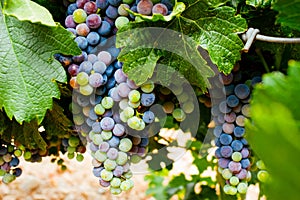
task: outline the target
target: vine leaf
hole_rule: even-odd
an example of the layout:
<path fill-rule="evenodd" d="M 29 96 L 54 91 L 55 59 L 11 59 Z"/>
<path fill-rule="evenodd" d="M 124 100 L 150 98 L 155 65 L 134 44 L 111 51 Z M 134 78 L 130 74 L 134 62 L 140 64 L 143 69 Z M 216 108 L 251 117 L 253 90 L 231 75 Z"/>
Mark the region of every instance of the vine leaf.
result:
<path fill-rule="evenodd" d="M 277 16 L 277 22 L 296 30 L 300 30 L 300 15 L 299 11 L 300 5 L 300 1 L 298 0 L 276 0 L 273 6 L 274 10 L 276 10 L 280 13 Z"/>
<path fill-rule="evenodd" d="M 274 72 L 263 77 L 263 84 L 256 86 L 253 95 L 253 100 L 251 106 L 251 122 L 247 123 L 248 138 L 251 146 L 259 157 L 264 161 L 271 176 L 270 182 L 265 185 L 265 194 L 271 199 L 277 200 L 285 198 L 292 200 L 300 189 L 300 186 L 297 184 L 300 174 L 299 170 L 300 164 L 299 160 L 293 159 L 300 154 L 299 142 L 300 138 L 299 131 L 300 133 L 300 108 L 298 103 L 300 100 L 299 78 L 300 74 L 300 62 L 290 61 L 287 76 L 279 72 Z M 277 146 L 281 148 L 269 148 Z M 275 156 L 281 159 L 274 159 Z"/>
<path fill-rule="evenodd" d="M 52 97 L 59 98 L 60 92 L 56 81 L 63 82 L 67 81 L 66 73 L 62 66 L 52 57 L 56 53 L 61 53 L 71 55 L 77 55 L 82 53 L 73 39 L 72 34 L 61 26 L 51 27 L 43 25 L 39 23 L 35 24 L 25 21 L 20 21 L 16 18 L 12 16 L 8 16 L 3 13 L 0 4 L 0 44 L 1 48 L 0 53 L 0 108 L 4 107 L 7 115 L 11 120 L 13 116 L 19 123 L 28 122 L 36 118 L 39 124 L 42 120 L 47 110 L 52 107 Z"/>
<path fill-rule="evenodd" d="M 142 49 L 151 49 L 152 56 L 159 59 L 157 63 L 161 63 L 167 65 L 171 63 L 171 67 L 178 71 L 193 84 L 199 87 L 205 92 L 209 85 L 207 78 L 213 76 L 213 72 L 202 57 L 197 48 L 199 45 L 208 51 L 212 61 L 219 67 L 219 70 L 227 74 L 231 72 L 236 61 L 240 60 L 241 56 L 240 52 L 243 47 L 243 43 L 238 35 L 246 30 L 247 26 L 245 19 L 238 15 L 235 15 L 235 9 L 225 6 L 213 8 L 205 1 L 197 1 L 192 4 L 188 0 L 185 4 L 190 5 L 180 14 L 176 15 L 174 19 L 169 22 L 158 21 L 156 22 L 146 21 L 132 22 L 118 31 L 117 36 L 116 45 L 123 48 L 118 58 L 120 61 L 124 62 L 123 69 L 127 72 L 132 69 L 145 68 L 149 62 L 152 69 L 148 69 L 146 77 L 151 77 L 154 71 L 152 70 L 153 64 L 153 59 L 147 59 L 148 55 Z M 140 81 L 140 74 L 137 75 L 129 74 L 129 78 L 135 81 Z M 134 61 L 144 60 L 144 64 L 138 65 Z M 171 61 L 175 58 L 176 62 Z"/>
<path fill-rule="evenodd" d="M 246 4 L 257 8 L 259 7 L 261 8 L 270 7 L 271 5 L 275 0 L 246 0 Z"/>
<path fill-rule="evenodd" d="M 4 13 L 8 15 L 14 16 L 20 20 L 21 21 L 25 21 L 23 20 L 29 21 L 35 23 L 39 22 L 45 25 L 50 26 L 57 26 L 57 25 L 54 21 L 50 12 L 45 8 L 34 2 L 30 0 L 5 0 L 4 3 L 3 9 L 3 13 Z"/>

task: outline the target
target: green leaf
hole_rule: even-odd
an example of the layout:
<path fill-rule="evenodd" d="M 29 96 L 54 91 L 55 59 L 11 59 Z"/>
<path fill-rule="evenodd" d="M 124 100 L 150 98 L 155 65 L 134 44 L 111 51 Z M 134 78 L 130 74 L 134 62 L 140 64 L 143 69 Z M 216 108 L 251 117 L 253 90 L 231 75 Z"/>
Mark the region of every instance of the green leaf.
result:
<path fill-rule="evenodd" d="M 181 2 L 176 2 L 171 13 L 169 15 L 165 16 L 164 16 L 161 14 L 154 14 L 150 16 L 143 15 L 138 13 L 134 12 L 127 8 L 125 8 L 129 13 L 137 17 L 138 17 L 137 21 L 143 21 L 141 20 L 150 21 L 154 21 L 152 22 L 159 21 L 170 21 L 177 15 L 181 13 L 185 10 L 185 4 Z"/>
<path fill-rule="evenodd" d="M 56 103 L 54 101 L 53 108 L 47 112 L 43 121 L 42 124 L 46 130 L 47 136 L 57 136 L 60 138 L 62 138 L 67 133 L 71 131 L 70 127 L 72 126 L 72 123 L 63 112 L 64 111 L 62 107 Z"/>
<path fill-rule="evenodd" d="M 29 122 L 34 119 L 37 119 L 39 124 L 42 120 L 47 110 L 52 107 L 52 97 L 59 98 L 60 94 L 56 81 L 62 82 L 66 82 L 66 73 L 60 63 L 54 59 L 53 54 L 60 53 L 71 55 L 79 55 L 81 52 L 74 40 L 72 34 L 59 25 L 55 27 L 50 27 L 39 24 L 33 24 L 29 22 L 22 22 L 11 16 L 3 15 L 0 8 L 0 44 L 1 48 L 0 55 L 0 108 L 4 107 L 7 115 L 11 120 L 13 116 L 20 124 L 24 121 Z"/>
<path fill-rule="evenodd" d="M 38 22 L 44 25 L 51 26 L 57 26 L 57 25 L 54 21 L 50 12 L 45 8 L 34 2 L 30 0 L 6 0 L 4 1 L 3 12 L 4 14 L 14 16 L 20 20 L 21 21 L 29 21 L 33 23 L 37 23 Z"/>
<path fill-rule="evenodd" d="M 172 67 L 179 72 L 193 84 L 201 88 L 204 93 L 209 85 L 207 78 L 212 76 L 213 72 L 202 57 L 198 50 L 199 45 L 208 51 L 212 61 L 217 64 L 220 70 L 225 73 L 230 73 L 234 65 L 240 58 L 240 52 L 243 47 L 243 43 L 237 34 L 245 31 L 247 27 L 245 20 L 235 13 L 235 9 L 225 6 L 216 8 L 211 10 L 209 5 L 205 2 L 199 0 L 190 5 L 181 15 L 178 14 L 171 22 L 131 22 L 129 25 L 118 31 L 117 36 L 116 46 L 123 48 L 119 57 L 120 61 L 124 62 L 124 70 L 128 72 L 131 69 L 146 68 L 148 61 L 150 68 L 146 77 L 151 77 L 153 72 L 154 59 L 148 59 L 151 51 L 151 57 L 155 55 L 155 59 L 159 58 L 157 63 Z M 129 75 L 130 80 L 139 81 L 140 73 L 134 73 L 137 75 Z M 146 61 L 141 65 L 137 65 L 140 60 Z"/>
<path fill-rule="evenodd" d="M 291 28 L 299 31 L 300 29 L 300 11 L 299 13 L 300 5 L 300 0 L 276 0 L 276 1 L 273 6 L 273 9 L 278 11 L 279 13 L 277 16 L 277 22 L 283 24 L 281 25 L 287 26 Z"/>
<path fill-rule="evenodd" d="M 261 8 L 270 7 L 271 5 L 274 1 L 275 0 L 246 0 L 246 4 L 257 8 L 259 7 Z"/>
<path fill-rule="evenodd" d="M 300 189 L 298 182 L 300 162 L 299 159 L 295 159 L 300 153 L 299 140 L 300 142 L 300 107 L 298 103 L 300 100 L 300 90 L 299 86 L 300 82 L 299 78 L 300 74 L 300 62 L 290 61 L 287 76 L 279 72 L 268 74 L 263 77 L 263 84 L 257 85 L 253 93 L 253 100 L 251 104 L 251 117 L 252 121 L 247 123 L 248 138 L 251 146 L 259 157 L 264 161 L 271 175 L 271 182 L 265 185 L 265 192 L 270 199 L 293 199 L 297 194 Z"/>

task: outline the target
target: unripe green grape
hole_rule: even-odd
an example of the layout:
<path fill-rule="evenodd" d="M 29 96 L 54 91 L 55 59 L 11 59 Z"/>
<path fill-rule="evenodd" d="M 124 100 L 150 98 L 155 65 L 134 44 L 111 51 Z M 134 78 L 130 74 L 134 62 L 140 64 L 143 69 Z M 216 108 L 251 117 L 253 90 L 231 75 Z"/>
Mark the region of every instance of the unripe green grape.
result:
<path fill-rule="evenodd" d="M 137 103 L 140 99 L 141 96 L 139 91 L 135 90 L 131 90 L 128 95 L 129 102 L 130 101 L 133 103 Z"/>
<path fill-rule="evenodd" d="M 14 151 L 14 146 L 10 144 L 8 145 L 7 146 L 7 151 L 10 153 Z"/>
<path fill-rule="evenodd" d="M 131 128 L 137 130 L 139 129 L 141 121 L 138 117 L 134 116 L 130 118 L 127 120 L 127 125 Z"/>
<path fill-rule="evenodd" d="M 109 109 L 113 107 L 114 102 L 112 98 L 110 97 L 104 97 L 101 102 L 101 104 L 105 109 Z"/>
<path fill-rule="evenodd" d="M 131 156 L 130 161 L 130 162 L 134 164 L 139 163 L 142 159 L 143 158 L 138 155 L 135 154 Z"/>
<path fill-rule="evenodd" d="M 68 146 L 67 148 L 67 152 L 71 154 L 75 153 L 76 149 L 76 147 L 74 147 Z"/>
<path fill-rule="evenodd" d="M 121 194 L 122 190 L 118 187 L 110 187 L 110 190 L 111 194 L 116 195 Z"/>
<path fill-rule="evenodd" d="M 129 101 L 128 104 L 131 108 L 138 108 L 140 105 L 140 101 L 136 102 L 136 103 Z"/>
<path fill-rule="evenodd" d="M 127 12 L 125 8 L 130 9 L 130 6 L 127 4 L 122 4 L 118 7 L 118 11 L 119 15 L 124 16 L 128 16 L 129 15 L 128 10 Z"/>
<path fill-rule="evenodd" d="M 232 157 L 232 160 L 238 162 L 242 159 L 242 154 L 239 152 L 234 152 L 231 157 Z"/>
<path fill-rule="evenodd" d="M 100 145 L 103 141 L 102 136 L 99 134 L 95 134 L 92 140 L 95 145 Z"/>
<path fill-rule="evenodd" d="M 87 13 L 82 9 L 76 9 L 73 13 L 73 18 L 74 22 L 79 23 L 83 23 L 85 22 L 87 17 Z"/>
<path fill-rule="evenodd" d="M 262 170 L 258 172 L 257 177 L 259 181 L 263 182 L 267 182 L 269 178 L 269 174 L 266 170 Z"/>
<path fill-rule="evenodd" d="M 82 95 L 88 96 L 92 94 L 94 90 L 94 89 L 91 85 L 87 84 L 88 85 L 80 86 L 79 90 Z"/>
<path fill-rule="evenodd" d="M 131 171 L 129 171 L 123 174 L 123 176 L 127 179 L 133 178 L 132 177 L 133 175 Z"/>
<path fill-rule="evenodd" d="M 88 135 L 89 137 L 89 139 L 93 140 L 95 135 L 98 134 L 93 131 L 90 131 Z"/>
<path fill-rule="evenodd" d="M 78 137 L 72 136 L 71 136 L 68 141 L 68 144 L 72 147 L 77 147 L 80 143 L 80 139 Z"/>
<path fill-rule="evenodd" d="M 75 157 L 75 153 L 67 153 L 68 160 L 69 159 L 73 159 Z"/>
<path fill-rule="evenodd" d="M 84 156 L 82 154 L 78 154 L 76 155 L 76 159 L 78 162 L 82 162 L 84 160 Z"/>
<path fill-rule="evenodd" d="M 258 169 L 265 170 L 266 168 L 264 162 L 261 160 L 260 160 L 256 162 L 256 165 Z"/>
<path fill-rule="evenodd" d="M 94 112 L 98 115 L 103 115 L 105 113 L 105 109 L 101 104 L 97 104 L 94 108 Z"/>
<path fill-rule="evenodd" d="M 30 159 L 32 155 L 30 151 L 25 151 L 27 152 L 24 152 L 23 156 L 25 160 L 29 160 Z"/>
<path fill-rule="evenodd" d="M 0 176 L 4 176 L 6 173 L 6 171 L 1 169 L 0 170 Z"/>
<path fill-rule="evenodd" d="M 113 175 L 112 171 L 111 171 L 104 169 L 103 169 L 100 174 L 100 176 L 104 181 L 108 181 L 112 180 L 113 176 Z"/>
<path fill-rule="evenodd" d="M 89 81 L 89 76 L 88 74 L 84 72 L 79 72 L 81 73 L 78 73 L 76 78 L 77 82 L 80 86 L 87 85 Z"/>
<path fill-rule="evenodd" d="M 73 115 L 73 118 L 74 124 L 79 126 L 83 124 L 85 121 L 84 116 L 81 114 L 77 114 L 79 115 Z"/>
<path fill-rule="evenodd" d="M 116 187 L 114 188 L 120 187 L 121 183 L 122 182 L 120 178 L 115 177 L 111 180 L 110 185 L 111 183 L 111 187 Z"/>
<path fill-rule="evenodd" d="M 125 4 L 130 4 L 134 2 L 134 0 L 123 0 L 122 2 Z"/>
<path fill-rule="evenodd" d="M 150 82 L 145 83 L 142 85 L 141 86 L 141 90 L 146 93 L 150 93 L 154 90 L 155 86 L 154 82 L 152 81 L 148 81 Z"/>
<path fill-rule="evenodd" d="M 128 18 L 123 16 L 119 16 L 115 21 L 115 26 L 118 28 L 116 29 L 120 29 L 125 26 L 129 23 L 129 19 Z"/>
<path fill-rule="evenodd" d="M 116 163 L 119 165 L 123 165 L 128 161 L 128 157 L 126 153 L 122 152 L 118 152 L 118 156 L 116 160 Z"/>
<path fill-rule="evenodd" d="M 0 159 L 0 166 L 4 164 L 5 162 L 1 156 Z"/>
<path fill-rule="evenodd" d="M 124 114 L 126 118 L 129 118 L 133 116 L 134 114 L 134 109 L 130 107 L 125 108 L 122 112 L 124 113 Z"/>
<path fill-rule="evenodd" d="M 123 111 L 120 113 L 120 119 L 121 121 L 126 123 L 128 120 L 128 119 Z"/>
<path fill-rule="evenodd" d="M 238 184 L 237 189 L 240 194 L 246 194 L 248 187 L 247 183 L 242 182 Z"/>
<path fill-rule="evenodd" d="M 104 162 L 107 158 L 107 156 L 105 152 L 101 152 L 100 150 L 97 150 L 94 155 L 94 157 L 97 161 L 102 162 Z"/>
<path fill-rule="evenodd" d="M 186 114 L 184 113 L 182 109 L 178 108 L 177 108 L 173 111 L 172 115 L 177 121 L 181 122 L 186 118 Z"/>
<path fill-rule="evenodd" d="M 191 101 L 187 101 L 189 102 L 185 102 L 182 107 L 182 109 L 185 113 L 189 113 L 188 114 L 193 112 L 194 110 L 194 103 Z"/>
<path fill-rule="evenodd" d="M 102 138 L 103 140 L 107 140 L 111 139 L 112 135 L 113 135 L 111 131 L 104 131 L 104 129 L 101 133 Z"/>
<path fill-rule="evenodd" d="M 108 159 L 104 161 L 104 168 L 110 171 L 114 170 L 115 169 L 117 165 L 116 161 Z"/>
<path fill-rule="evenodd" d="M 224 169 L 222 172 L 222 177 L 227 180 L 231 178 L 232 176 L 232 172 L 228 169 Z"/>
<path fill-rule="evenodd" d="M 3 176 L 2 181 L 2 182 L 7 184 L 15 180 L 16 177 L 14 175 L 7 173 Z"/>
<path fill-rule="evenodd" d="M 124 138 L 120 140 L 119 149 L 124 152 L 128 152 L 132 147 L 132 142 L 131 140 L 127 138 Z"/>
<path fill-rule="evenodd" d="M 229 180 L 230 184 L 234 186 L 238 185 L 239 183 L 239 178 L 235 176 L 232 176 Z"/>
<path fill-rule="evenodd" d="M 120 188 L 122 191 L 126 191 L 130 190 L 133 186 L 133 182 L 132 184 L 131 180 L 126 180 L 122 182 L 120 186 Z"/>

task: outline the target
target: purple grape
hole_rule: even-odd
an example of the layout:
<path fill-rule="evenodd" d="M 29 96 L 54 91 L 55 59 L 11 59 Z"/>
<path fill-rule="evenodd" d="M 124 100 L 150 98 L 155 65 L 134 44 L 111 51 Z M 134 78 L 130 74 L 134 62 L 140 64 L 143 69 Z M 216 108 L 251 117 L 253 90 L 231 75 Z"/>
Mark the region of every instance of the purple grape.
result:
<path fill-rule="evenodd" d="M 70 15 L 66 17 L 65 22 L 65 26 L 68 28 L 75 28 L 76 27 L 76 23 L 74 22 L 73 17 L 74 16 Z"/>
<path fill-rule="evenodd" d="M 87 48 L 88 44 L 87 39 L 85 37 L 79 36 L 75 38 L 75 42 L 76 42 L 79 48 L 83 50 L 83 49 Z"/>
<path fill-rule="evenodd" d="M 93 175 L 96 177 L 100 177 L 100 175 L 101 171 L 105 168 L 101 167 L 94 167 L 93 170 Z"/>
<path fill-rule="evenodd" d="M 153 5 L 153 3 L 149 0 L 141 0 L 137 5 L 137 12 L 143 15 L 150 15 L 152 11 Z"/>
<path fill-rule="evenodd" d="M 96 13 L 97 11 L 97 6 L 95 2 L 90 1 L 90 2 L 85 3 L 84 8 L 85 12 L 88 14 Z"/>
<path fill-rule="evenodd" d="M 224 158 L 220 158 L 218 161 L 218 165 L 222 168 L 227 168 L 230 161 L 229 159 Z"/>
<path fill-rule="evenodd" d="M 96 4 L 98 8 L 102 9 L 106 9 L 109 4 L 108 0 L 96 0 Z"/>
<path fill-rule="evenodd" d="M 249 150 L 247 149 L 249 148 L 244 148 L 241 150 L 242 158 L 248 158 L 250 154 Z"/>
<path fill-rule="evenodd" d="M 100 178 L 99 180 L 99 184 L 103 187 L 109 187 L 110 186 L 110 182 L 108 181 L 104 181 L 104 180 Z"/>
<path fill-rule="evenodd" d="M 219 108 L 220 112 L 226 114 L 226 113 L 230 113 L 232 109 L 228 107 L 226 101 L 224 101 L 219 104 Z"/>
<path fill-rule="evenodd" d="M 234 128 L 234 135 L 237 137 L 243 137 L 245 133 L 245 128 L 237 126 L 237 127 Z"/>
<path fill-rule="evenodd" d="M 141 104 L 144 106 L 148 107 L 152 105 L 155 101 L 155 94 L 153 93 L 148 93 L 150 94 L 144 93 L 142 93 L 141 98 Z"/>
<path fill-rule="evenodd" d="M 227 134 L 221 134 L 220 137 L 220 141 L 222 145 L 229 145 L 232 141 L 233 140 L 231 135 Z"/>
<path fill-rule="evenodd" d="M 107 152 L 108 151 L 110 147 L 109 143 L 105 142 L 102 142 L 99 146 L 99 150 L 102 152 Z"/>
<path fill-rule="evenodd" d="M 241 171 L 242 167 L 242 166 L 240 162 L 230 161 L 228 165 L 229 170 L 234 173 L 237 173 Z"/>
<path fill-rule="evenodd" d="M 114 128 L 113 129 L 113 133 L 114 135 L 119 137 L 124 135 L 125 131 L 125 127 L 121 124 L 115 124 Z"/>
<path fill-rule="evenodd" d="M 76 4 L 78 8 L 83 8 L 84 6 L 89 0 L 76 0 Z"/>
<path fill-rule="evenodd" d="M 232 147 L 230 146 L 222 146 L 220 150 L 221 151 L 221 155 L 225 158 L 228 158 L 232 155 L 233 151 Z"/>
<path fill-rule="evenodd" d="M 73 3 L 69 5 L 67 9 L 67 13 L 68 15 L 72 15 L 74 11 L 78 8 L 76 4 L 77 3 Z"/>
<path fill-rule="evenodd" d="M 220 150 L 220 148 L 217 148 L 215 152 L 215 157 L 219 159 L 222 157 Z"/>
<path fill-rule="evenodd" d="M 224 116 L 224 120 L 229 123 L 231 123 L 235 122 L 236 118 L 236 114 L 233 112 L 228 113 L 230 114 L 225 114 Z"/>
<path fill-rule="evenodd" d="M 113 175 L 116 177 L 121 177 L 124 172 L 124 168 L 121 166 L 117 166 L 113 171 Z"/>
<path fill-rule="evenodd" d="M 122 0 L 108 0 L 108 1 L 110 5 L 118 7 L 122 2 Z"/>
<path fill-rule="evenodd" d="M 118 155 L 118 150 L 115 148 L 110 148 L 107 152 L 107 157 L 112 160 L 113 160 L 117 159 Z"/>
<path fill-rule="evenodd" d="M 245 99 L 250 95 L 250 91 L 249 87 L 245 84 L 239 84 L 235 87 L 234 91 L 235 95 L 240 99 Z"/>
<path fill-rule="evenodd" d="M 112 136 L 112 138 L 108 141 L 108 145 L 109 143 L 110 147 L 114 147 L 117 148 L 120 142 L 120 139 L 118 137 L 114 136 Z"/>
<path fill-rule="evenodd" d="M 115 123 L 113 119 L 109 117 L 104 117 L 100 122 L 102 130 L 112 130 L 114 127 Z"/>
<path fill-rule="evenodd" d="M 155 14 L 161 14 L 165 16 L 168 14 L 168 10 L 167 6 L 161 3 L 158 3 L 154 5 L 152 9 L 152 13 Z"/>
<path fill-rule="evenodd" d="M 101 25 L 97 31 L 101 36 L 105 36 L 109 35 L 109 34 L 111 31 L 111 27 L 110 23 L 109 23 L 106 21 L 102 21 Z"/>
<path fill-rule="evenodd" d="M 107 16 L 108 17 L 112 19 L 116 19 L 118 16 L 118 9 L 116 7 L 109 5 L 105 12 Z"/>
<path fill-rule="evenodd" d="M 243 146 L 243 143 L 242 142 L 238 140 L 234 140 L 231 144 L 231 146 L 234 151 L 238 151 L 242 150 Z"/>
<path fill-rule="evenodd" d="M 243 159 L 240 161 L 240 162 L 243 169 L 248 169 L 249 168 L 251 164 L 249 159 L 247 158 Z"/>
<path fill-rule="evenodd" d="M 100 37 L 98 33 L 94 32 L 90 32 L 87 36 L 87 40 L 90 45 L 97 45 L 100 41 Z M 92 55 L 94 55 L 93 53 Z"/>
<path fill-rule="evenodd" d="M 99 73 L 94 73 L 90 75 L 89 78 L 89 84 L 93 87 L 95 88 L 101 86 L 103 82 L 103 78 L 101 74 Z"/>
<path fill-rule="evenodd" d="M 88 27 L 92 29 L 96 29 L 100 27 L 102 21 L 99 15 L 97 14 L 92 14 L 88 16 L 86 20 L 86 23 Z"/>

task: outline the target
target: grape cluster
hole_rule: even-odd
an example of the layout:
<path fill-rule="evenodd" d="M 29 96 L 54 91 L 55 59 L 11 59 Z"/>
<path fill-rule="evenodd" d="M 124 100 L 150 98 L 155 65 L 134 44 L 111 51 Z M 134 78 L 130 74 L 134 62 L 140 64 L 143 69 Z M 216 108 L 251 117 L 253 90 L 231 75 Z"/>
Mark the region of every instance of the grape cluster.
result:
<path fill-rule="evenodd" d="M 2 178 L 2 182 L 5 183 L 9 183 L 13 181 L 17 177 L 19 177 L 22 173 L 22 169 L 18 167 L 19 163 L 20 162 L 18 156 L 19 158 L 22 154 L 22 151 L 15 146 L 9 143 L 7 143 L 0 139 L 0 175 Z"/>
<path fill-rule="evenodd" d="M 251 152 L 247 141 L 244 137 L 245 133 L 245 119 L 250 118 L 249 105 L 251 94 L 251 90 L 253 85 L 261 81 L 261 77 L 255 77 L 245 83 L 240 83 L 240 78 L 239 73 L 234 74 L 232 73 L 228 75 L 220 74 L 219 79 L 214 81 L 214 87 L 223 89 L 221 94 L 226 95 L 226 99 L 220 99 L 216 104 L 212 105 L 211 112 L 216 125 L 212 132 L 216 138 L 215 143 L 218 148 L 215 150 L 215 155 L 218 159 L 219 172 L 226 181 L 226 183 L 223 189 L 226 194 L 233 195 L 238 193 L 243 194 L 247 193 L 248 183 L 251 178 L 250 168 L 251 166 L 250 155 Z M 212 90 L 211 93 L 216 97 L 223 96 Z"/>

